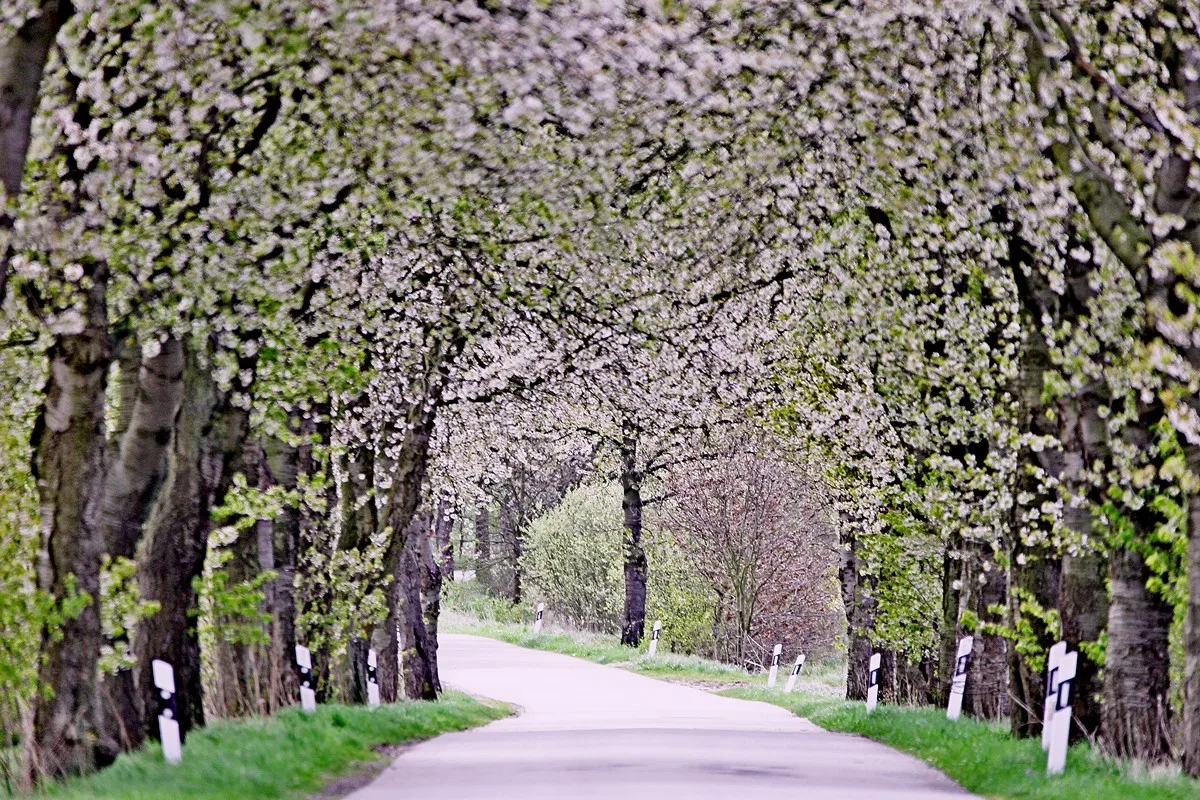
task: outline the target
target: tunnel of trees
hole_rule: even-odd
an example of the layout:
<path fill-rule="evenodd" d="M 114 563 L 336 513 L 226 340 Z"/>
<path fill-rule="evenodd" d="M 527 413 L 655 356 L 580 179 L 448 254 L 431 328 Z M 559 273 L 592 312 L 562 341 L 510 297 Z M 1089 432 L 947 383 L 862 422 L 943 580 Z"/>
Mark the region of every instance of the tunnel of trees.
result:
<path fill-rule="evenodd" d="M 866 656 L 883 651 L 885 699 L 940 703 L 962 633 L 978 637 L 965 709 L 1037 736 L 1047 647 L 1061 637 L 1081 652 L 1074 734 L 1096 738 L 1109 754 L 1200 771 L 1200 501 L 1200 295 L 1200 14 L 1190 2 L 785 1 L 277 0 L 268 3 L 14 0 L 0 14 L 0 728 L 3 775 L 14 783 L 101 768 L 154 735 L 151 659 L 174 665 L 184 734 L 213 718 L 269 713 L 296 700 L 295 644 L 312 649 L 321 697 L 363 703 L 366 649 L 378 650 L 383 698 L 436 698 L 439 602 L 467 553 L 477 582 L 519 603 L 556 585 L 579 620 L 641 643 L 649 612 L 690 621 L 671 645 L 750 665 L 762 662 L 760 629 L 845 653 L 848 697 L 864 695 Z M 615 570 L 575 597 L 561 567 L 594 558 L 567 545 L 604 554 Z"/>

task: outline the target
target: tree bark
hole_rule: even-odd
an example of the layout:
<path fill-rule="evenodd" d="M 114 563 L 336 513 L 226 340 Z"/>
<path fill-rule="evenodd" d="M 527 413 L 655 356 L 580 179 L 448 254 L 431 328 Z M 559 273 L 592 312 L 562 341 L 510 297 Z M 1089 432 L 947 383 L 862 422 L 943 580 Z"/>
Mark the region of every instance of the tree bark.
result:
<path fill-rule="evenodd" d="M 1173 613 L 1169 603 L 1146 588 L 1150 573 L 1141 555 L 1134 550 L 1122 549 L 1111 553 L 1109 573 L 1112 597 L 1109 613 L 1102 715 L 1102 735 L 1106 748 L 1113 755 L 1156 763 L 1168 760 L 1171 754 L 1170 689 L 1168 639 Z"/>
<path fill-rule="evenodd" d="M 219 633 L 226 624 L 247 625 L 244 619 L 226 620 L 218 617 L 215 621 L 218 632 L 215 644 L 214 660 L 218 666 L 219 698 L 210 701 L 210 708 L 220 708 L 218 716 L 240 717 L 267 712 L 265 677 L 258 645 L 240 636 L 228 640 Z M 229 587 L 252 582 L 264 571 L 263 546 L 271 537 L 259 528 L 269 525 L 269 521 L 256 520 L 247 526 L 227 548 L 228 559 L 223 566 Z M 256 440 L 246 440 L 238 471 L 245 476 L 248 486 L 262 488 L 263 454 L 261 443 Z"/>
<path fill-rule="evenodd" d="M 621 450 L 622 467 L 621 480 L 623 493 L 622 504 L 625 532 L 624 551 L 624 570 L 625 590 L 624 609 L 621 644 L 637 647 L 644 636 L 648 574 L 648 565 L 642 542 L 642 514 L 641 475 L 636 468 L 636 439 L 630 436 L 624 439 Z"/>
<path fill-rule="evenodd" d="M 1008 642 L 1003 636 L 976 631 L 974 635 L 973 653 L 969 663 L 963 702 L 964 709 L 971 716 L 982 719 L 999 719 L 1007 713 L 1008 697 Z M 976 548 L 973 575 L 970 581 L 968 604 L 975 616 L 982 621 L 995 622 L 993 607 L 1004 607 L 1007 595 L 1004 570 L 993 563 L 989 556 Z M 991 568 L 984 569 L 985 564 Z"/>
<path fill-rule="evenodd" d="M 414 517 L 403 533 L 404 545 L 397 574 L 398 600 L 400 664 L 404 694 L 408 699 L 436 700 L 437 690 L 437 678 L 433 661 L 434 654 L 425 623 L 421 589 L 422 551 L 422 539 L 427 540 L 430 521 L 428 514 L 419 514 Z"/>
<path fill-rule="evenodd" d="M 90 770 L 115 749 L 110 741 L 97 748 L 97 668 L 102 636 L 99 608 L 99 578 L 103 541 L 99 510 L 103 494 L 105 471 L 105 397 L 108 369 L 112 359 L 106 298 L 107 267 L 94 264 L 90 277 L 92 284 L 85 299 L 84 328 L 79 334 L 57 335 L 48 353 L 49 370 L 44 403 L 33 432 L 33 474 L 39 490 L 42 525 L 37 569 L 38 589 L 53 599 L 61 611 L 76 593 L 87 601 L 83 608 L 66 616 L 57 627 L 50 619 L 43 625 L 39 652 L 38 689 L 33 698 L 32 731 L 26 734 L 26 771 L 29 777 L 50 777 Z"/>
<path fill-rule="evenodd" d="M 1187 602 L 1184 626 L 1184 639 L 1185 655 L 1183 689 L 1182 758 L 1185 772 L 1193 777 L 1200 776 L 1200 501 L 1192 497 L 1189 507 L 1189 534 L 1187 552 Z M 1200 461 L 1192 461 L 1193 457 L 1200 459 L 1200 454 L 1194 449 L 1189 454 L 1189 463 L 1196 464 Z"/>
<path fill-rule="evenodd" d="M 490 529 L 490 510 L 488 506 L 481 503 L 476 509 L 475 526 L 476 561 L 476 580 L 483 590 L 488 593 L 492 592 L 491 569 Z"/>
<path fill-rule="evenodd" d="M 40 87 L 46 63 L 57 33 L 73 11 L 71 3 L 54 0 L 41 0 L 37 14 L 25 21 L 9 40 L 0 44 L 0 186 L 4 187 L 0 200 L 0 235 L 14 226 L 15 199 L 19 196 L 31 137 L 31 123 L 37 107 Z M 10 250 L 0 237 L 0 307 L 6 298 Z"/>
<path fill-rule="evenodd" d="M 435 557 L 433 545 L 440 535 L 440 529 L 445 528 L 447 539 L 449 526 L 453 522 L 440 507 L 431 526 L 426 527 L 418 538 L 420 565 L 420 581 L 422 616 L 426 633 L 429 667 L 433 687 L 436 692 L 442 692 L 438 667 L 438 625 L 442 584 L 444 574 Z"/>
<path fill-rule="evenodd" d="M 220 397 L 207 364 L 203 363 L 196 343 L 185 343 L 184 396 L 177 416 L 170 449 L 168 478 L 148 525 L 139 561 L 139 580 L 143 598 L 159 602 L 160 611 L 140 623 L 135 636 L 135 649 L 140 655 L 138 678 L 146 709 L 155 707 L 151 661 L 158 658 L 169 662 L 175 669 L 177 716 L 182 735 L 204 722 L 200 645 L 197 633 L 198 596 L 193 583 L 203 572 L 212 508 L 222 502 L 230 484 L 232 463 L 240 455 L 248 426 L 248 411 L 232 406 L 228 397 Z M 146 728 L 149 738 L 157 738 L 157 721 L 148 718 Z"/>
<path fill-rule="evenodd" d="M 956 531 L 949 534 L 943 551 L 942 580 L 942 615 L 939 639 L 937 703 L 944 706 L 947 701 L 955 668 L 959 627 L 960 609 L 962 598 L 962 581 L 967 576 L 961 535 Z"/>
<path fill-rule="evenodd" d="M 119 449 L 109 468 L 101 510 L 101 527 L 107 553 L 112 558 L 135 559 L 144 528 L 167 471 L 167 450 L 175 417 L 180 403 L 183 377 L 183 349 L 178 339 L 168 337 L 157 354 L 143 361 L 123 359 L 123 367 L 135 369 L 136 380 L 129 382 L 133 389 L 123 385 Z M 135 750 L 143 741 L 144 711 L 135 680 L 135 668 L 101 676 L 101 741 L 116 741 L 122 750 Z M 129 645 L 128 632 L 112 645 L 121 650 Z"/>
<path fill-rule="evenodd" d="M 288 504 L 270 526 L 270 540 L 262 544 L 263 550 L 270 544 L 270 557 L 262 559 L 278 576 L 266 585 L 266 609 L 270 616 L 269 699 L 271 711 L 293 703 L 298 695 L 298 679 L 295 666 L 296 624 L 295 584 L 299 544 L 301 511 L 295 506 Z M 289 491 L 297 490 L 302 449 L 280 439 L 270 439 L 266 445 L 267 482 Z M 294 430 L 302 430 L 303 424 L 293 413 L 292 426 Z"/>

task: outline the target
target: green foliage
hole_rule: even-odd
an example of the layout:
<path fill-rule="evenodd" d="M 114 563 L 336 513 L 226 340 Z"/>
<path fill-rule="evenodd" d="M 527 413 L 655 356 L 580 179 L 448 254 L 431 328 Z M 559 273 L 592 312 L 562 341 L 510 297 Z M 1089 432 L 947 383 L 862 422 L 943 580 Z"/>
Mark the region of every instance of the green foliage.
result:
<path fill-rule="evenodd" d="M 544 598 L 552 612 L 582 628 L 615 633 L 620 628 L 624 604 L 623 542 L 625 537 L 619 488 L 614 484 L 602 486 L 584 486 L 571 491 L 558 506 L 531 523 L 521 564 L 534 593 Z M 657 619 L 664 623 L 659 648 L 698 653 L 711 643 L 712 610 L 715 602 L 710 588 L 671 537 L 647 514 L 644 522 L 643 544 L 649 567 L 647 606 L 647 626 Z"/>
<path fill-rule="evenodd" d="M 184 747 L 182 765 L 166 765 L 155 742 L 135 753 L 121 756 L 114 765 L 99 773 L 50 788 L 48 796 L 70 798 L 141 798 L 218 799 L 310 797 L 333 777 L 385 758 L 372 749 L 378 745 L 403 743 L 483 724 L 508 715 L 508 709 L 485 705 L 465 695 L 450 692 L 435 702 L 400 702 L 375 709 L 321 705 L 315 714 L 306 715 L 293 707 L 271 717 L 237 721 L 217 721 L 190 734 Z"/>
<path fill-rule="evenodd" d="M 145 601 L 141 599 L 136 575 L 137 565 L 133 560 L 121 557 L 113 560 L 106 554 L 102 562 L 101 581 L 101 619 L 106 642 L 102 650 L 100 661 L 100 671 L 112 674 L 119 670 L 131 668 L 135 662 L 129 643 L 133 627 L 137 621 L 156 613 L 160 608 L 158 601 Z"/>
<path fill-rule="evenodd" d="M 964 719 L 951 723 L 942 709 L 882 706 L 868 716 L 862 703 L 798 693 L 786 695 L 761 689 L 737 688 L 722 692 L 728 696 L 774 703 L 809 719 L 827 730 L 858 734 L 913 755 L 940 770 L 968 790 L 992 798 L 1041 798 L 1057 800 L 1178 800 L 1200 798 L 1200 783 L 1169 772 L 1150 774 L 1143 769 L 1102 759 L 1086 742 L 1069 750 L 1065 774 L 1051 777 L 1045 774 L 1046 757 L 1037 738 L 1014 739 L 1007 724 Z"/>
<path fill-rule="evenodd" d="M 231 581 L 227 572 L 220 568 L 232 558 L 229 552 L 212 553 L 204 575 L 194 581 L 194 588 L 202 599 L 202 635 L 233 644 L 269 644 L 269 637 L 264 627 L 270 620 L 270 615 L 262 611 L 265 594 L 264 585 L 278 576 L 274 571 L 265 571 L 247 581 Z"/>
<path fill-rule="evenodd" d="M 442 602 L 442 614 L 451 619 L 455 615 L 463 615 L 474 621 L 489 623 L 527 624 L 532 621 L 533 613 L 526 604 L 516 604 L 505 598 L 488 593 L 477 581 L 445 581 L 443 585 Z"/>
<path fill-rule="evenodd" d="M 622 549 L 623 534 L 620 500 L 613 487 L 585 486 L 569 492 L 558 506 L 537 519 L 530 525 L 521 562 L 525 577 L 535 594 L 543 598 L 554 613 L 585 629 L 611 632 L 619 629 L 622 619 L 624 588 Z"/>

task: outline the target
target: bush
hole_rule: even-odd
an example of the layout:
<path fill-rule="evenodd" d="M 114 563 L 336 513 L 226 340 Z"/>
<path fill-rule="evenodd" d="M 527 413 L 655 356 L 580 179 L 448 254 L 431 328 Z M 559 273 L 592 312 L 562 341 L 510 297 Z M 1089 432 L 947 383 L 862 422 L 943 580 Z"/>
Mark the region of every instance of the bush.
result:
<path fill-rule="evenodd" d="M 612 633 L 620 630 L 624 603 L 623 543 L 624 533 L 620 489 L 613 484 L 584 486 L 571 491 L 557 507 L 531 523 L 521 561 L 527 584 L 558 616 L 580 628 Z M 642 538 L 649 566 L 647 625 L 659 618 L 663 623 L 660 648 L 688 652 L 706 651 L 711 642 L 711 617 L 713 601 L 709 587 L 670 537 L 661 531 L 648 514 Z"/>

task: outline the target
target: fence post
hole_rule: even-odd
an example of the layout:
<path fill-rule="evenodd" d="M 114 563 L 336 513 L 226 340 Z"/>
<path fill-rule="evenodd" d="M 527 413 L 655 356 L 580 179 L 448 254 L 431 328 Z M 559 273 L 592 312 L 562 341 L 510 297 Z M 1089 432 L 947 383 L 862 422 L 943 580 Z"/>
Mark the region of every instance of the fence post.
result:
<path fill-rule="evenodd" d="M 973 647 L 973 636 L 967 636 L 960 641 L 958 647 L 954 673 L 951 682 L 950 693 L 947 711 L 947 719 L 956 720 L 960 718 L 967 677 L 967 670 Z"/>
<path fill-rule="evenodd" d="M 180 731 L 177 719 L 176 690 L 172 666 L 166 661 L 155 659 L 152 663 L 154 685 L 159 690 L 157 694 L 158 704 L 158 721 L 161 745 L 164 759 L 168 764 L 180 764 L 182 756 Z"/>
<path fill-rule="evenodd" d="M 798 677 L 805 662 L 806 658 L 805 654 L 800 654 L 797 658 L 792 669 L 784 689 L 785 693 L 789 693 L 793 691 Z"/>
<path fill-rule="evenodd" d="M 302 710 L 308 714 L 316 711 L 316 701 L 315 690 L 313 686 L 313 680 L 311 654 L 308 648 L 301 645 L 296 645 L 296 662 L 299 670 L 300 686 L 299 691 Z"/>
<path fill-rule="evenodd" d="M 878 696 L 879 673 L 881 664 L 881 653 L 874 653 L 870 658 L 869 665 L 868 686 L 868 690 L 866 702 L 866 710 L 869 715 L 877 706 Z"/>

